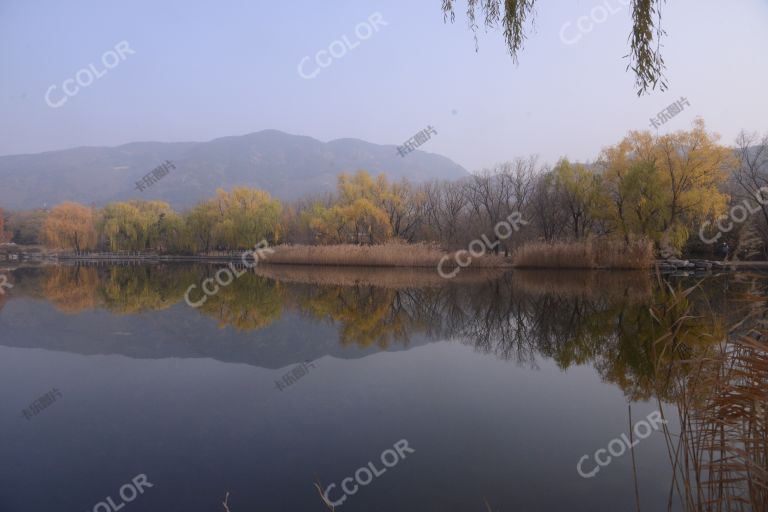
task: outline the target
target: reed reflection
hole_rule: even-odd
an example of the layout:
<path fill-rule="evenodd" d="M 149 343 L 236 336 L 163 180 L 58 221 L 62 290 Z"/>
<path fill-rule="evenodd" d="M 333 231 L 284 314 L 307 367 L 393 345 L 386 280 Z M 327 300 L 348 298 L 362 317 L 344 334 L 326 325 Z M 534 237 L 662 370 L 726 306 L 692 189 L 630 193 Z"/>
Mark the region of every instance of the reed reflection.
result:
<path fill-rule="evenodd" d="M 674 477 L 670 485 L 670 510 L 765 510 L 768 484 L 766 426 L 768 412 L 767 283 L 765 276 L 743 274 L 702 279 L 661 279 L 641 272 L 501 272 L 497 270 L 463 273 L 449 283 L 428 270 L 259 267 L 224 287 L 196 311 L 184 306 L 183 295 L 189 285 L 216 274 L 216 265 L 165 265 L 131 267 L 66 265 L 17 270 L 13 273 L 14 293 L 3 298 L 7 304 L 22 297 L 45 298 L 67 315 L 100 308 L 125 316 L 179 307 L 179 313 L 213 318 L 220 327 L 248 333 L 269 326 L 287 313 L 298 314 L 310 320 L 338 327 L 339 344 L 344 347 L 375 347 L 408 346 L 414 338 L 452 341 L 470 346 L 477 352 L 532 367 L 542 360 L 553 360 L 561 369 L 590 364 L 604 381 L 620 387 L 629 402 L 652 400 L 668 415 L 676 417 L 679 431 L 664 430 Z M 245 343 L 232 344 L 230 358 L 244 360 Z M 312 331 L 295 334 L 312 340 Z"/>

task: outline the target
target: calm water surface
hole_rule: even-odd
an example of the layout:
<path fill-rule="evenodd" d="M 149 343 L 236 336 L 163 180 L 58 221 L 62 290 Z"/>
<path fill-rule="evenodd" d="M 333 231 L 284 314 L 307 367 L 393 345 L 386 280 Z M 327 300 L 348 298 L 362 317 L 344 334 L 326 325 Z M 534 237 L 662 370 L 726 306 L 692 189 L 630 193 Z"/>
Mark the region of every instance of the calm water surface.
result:
<path fill-rule="evenodd" d="M 643 510 L 667 510 L 672 472 L 664 434 L 656 430 L 633 450 L 618 456 L 591 478 L 581 478 L 575 466 L 586 454 L 585 472 L 597 467 L 591 456 L 662 405 L 674 432 L 674 402 L 653 376 L 650 347 L 661 331 L 648 312 L 662 293 L 653 275 L 626 273 L 522 272 L 498 273 L 465 272 L 449 283 L 430 271 L 275 268 L 245 274 L 195 310 L 183 300 L 185 289 L 217 271 L 215 265 L 65 266 L 5 270 L 13 287 L 0 297 L 0 501 L 1 511 L 89 511 L 110 495 L 119 508 L 118 489 L 140 473 L 154 486 L 124 507 L 124 512 L 155 511 L 216 512 L 228 491 L 230 511 L 327 511 L 313 483 L 338 484 L 329 496 L 339 500 L 341 481 L 372 460 L 381 469 L 381 453 L 403 439 L 413 451 L 338 506 L 337 511 L 486 511 L 486 501 L 493 511 L 634 511 L 638 497 Z M 739 278 L 708 277 L 691 299 L 695 308 L 712 312 L 724 325 L 738 315 Z M 54 401 L 30 415 L 33 402 L 54 389 Z M 698 327 L 703 334 L 717 329 L 703 317 Z M 699 280 L 675 279 L 672 286 L 689 286 Z"/>

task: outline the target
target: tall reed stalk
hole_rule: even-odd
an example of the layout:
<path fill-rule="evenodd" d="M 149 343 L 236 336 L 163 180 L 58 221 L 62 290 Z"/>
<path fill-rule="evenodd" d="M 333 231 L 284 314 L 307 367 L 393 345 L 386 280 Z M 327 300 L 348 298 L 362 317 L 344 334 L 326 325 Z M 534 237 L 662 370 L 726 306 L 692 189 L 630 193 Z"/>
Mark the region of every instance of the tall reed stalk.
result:
<path fill-rule="evenodd" d="M 658 366 L 656 372 L 659 386 L 671 386 L 674 390 L 665 389 L 665 394 L 675 396 L 680 429 L 679 435 L 671 433 L 667 424 L 664 432 L 673 473 L 667 509 L 672 510 L 674 500 L 679 500 L 682 509 L 689 512 L 768 511 L 768 330 L 764 318 L 768 310 L 761 301 L 761 306 L 753 310 L 719 341 L 705 350 L 689 353 L 687 357 Z M 667 332 L 656 343 L 657 351 L 678 350 L 687 330 L 687 323 L 692 319 L 690 307 L 679 309 L 683 296 L 691 291 L 677 292 L 670 289 L 671 303 L 652 311 L 659 323 L 668 323 Z M 674 365 L 688 367 L 686 372 L 675 372 Z M 676 374 L 682 377 L 669 381 L 668 376 Z M 663 405 L 657 394 L 660 411 Z"/>

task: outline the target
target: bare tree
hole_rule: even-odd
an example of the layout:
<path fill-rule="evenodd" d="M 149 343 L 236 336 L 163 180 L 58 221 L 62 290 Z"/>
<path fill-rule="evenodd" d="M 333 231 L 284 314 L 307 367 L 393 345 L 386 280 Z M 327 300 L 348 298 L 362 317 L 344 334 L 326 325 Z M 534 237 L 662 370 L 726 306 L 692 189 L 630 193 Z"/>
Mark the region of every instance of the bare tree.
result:
<path fill-rule="evenodd" d="M 389 193 L 385 195 L 382 206 L 388 215 L 393 235 L 409 242 L 413 241 L 424 218 L 425 202 L 425 192 L 413 186 L 405 177 L 401 182 L 391 184 Z"/>
<path fill-rule="evenodd" d="M 424 187 L 425 201 L 425 216 L 428 224 L 434 231 L 440 241 L 449 244 L 454 244 L 458 241 L 462 218 L 467 208 L 467 199 L 463 189 L 463 183 L 459 181 L 454 182 L 444 181 L 427 183 Z"/>
<path fill-rule="evenodd" d="M 536 172 L 537 156 L 532 155 L 527 158 L 516 158 L 501 175 L 501 179 L 507 182 L 506 188 L 508 189 L 507 207 L 504 218 L 514 212 L 518 212 L 521 216 L 521 218 L 526 219 L 530 217 L 530 207 L 535 188 L 536 180 Z M 509 247 L 518 239 L 526 235 L 521 232 L 513 232 L 511 236 L 502 242 L 506 255 L 509 251 Z"/>
<path fill-rule="evenodd" d="M 741 131 L 736 140 L 736 151 L 739 162 L 733 177 L 741 192 L 737 197 L 748 202 L 752 211 L 759 211 L 761 216 L 757 219 L 751 218 L 750 223 L 761 239 L 764 249 L 768 244 L 768 194 L 763 194 L 762 188 L 768 186 L 768 134 L 761 137 L 755 133 L 748 133 Z"/>
<path fill-rule="evenodd" d="M 497 165 L 493 170 L 485 169 L 474 174 L 471 179 L 466 182 L 465 187 L 469 207 L 482 230 L 497 243 L 498 238 L 494 231 L 496 224 L 508 215 L 509 205 L 511 195 L 510 182 L 506 176 L 511 173 L 511 164 L 507 162 Z M 500 244 L 494 243 L 494 251 L 498 253 Z"/>
<path fill-rule="evenodd" d="M 535 186 L 537 156 L 532 155 L 527 158 L 517 158 L 512 163 L 511 171 L 505 178 L 510 182 L 509 187 L 511 191 L 510 204 L 510 210 L 515 211 L 524 212 L 529 205 Z"/>
<path fill-rule="evenodd" d="M 552 241 L 561 235 L 567 223 L 568 217 L 568 213 L 562 206 L 562 192 L 551 170 L 545 169 L 537 178 L 531 200 L 531 211 L 545 241 Z"/>

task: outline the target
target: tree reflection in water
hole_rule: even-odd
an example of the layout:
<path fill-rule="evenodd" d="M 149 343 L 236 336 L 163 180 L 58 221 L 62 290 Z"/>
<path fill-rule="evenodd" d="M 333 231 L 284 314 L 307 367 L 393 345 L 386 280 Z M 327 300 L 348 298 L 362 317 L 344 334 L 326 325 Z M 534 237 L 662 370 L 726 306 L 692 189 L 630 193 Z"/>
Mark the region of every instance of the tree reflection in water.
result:
<path fill-rule="evenodd" d="M 468 271 L 451 281 L 440 279 L 433 270 L 299 268 L 265 266 L 249 272 L 211 296 L 201 308 L 189 312 L 213 317 L 221 327 L 231 326 L 243 331 L 265 328 L 287 311 L 339 326 L 340 345 L 361 347 L 407 345 L 415 334 L 434 340 L 453 340 L 474 348 L 478 352 L 532 367 L 542 358 L 554 360 L 561 369 L 590 363 L 603 380 L 621 387 L 629 402 L 655 400 L 666 414 L 677 416 L 680 432 L 665 431 L 674 478 L 670 485 L 669 507 L 687 510 L 768 510 L 766 419 L 768 412 L 768 353 L 766 349 L 766 276 L 711 277 L 701 280 L 666 280 L 643 273 L 619 272 Z M 125 267 L 64 265 L 24 271 L 15 276 L 14 297 L 42 295 L 67 314 L 101 307 L 118 314 L 133 314 L 181 305 L 187 287 L 215 274 L 217 266 L 160 264 Z"/>
<path fill-rule="evenodd" d="M 631 400 L 647 399 L 658 391 L 652 381 L 659 363 L 675 359 L 686 359 L 722 337 L 730 305 L 716 289 L 722 284 L 717 278 L 682 297 L 670 295 L 665 282 L 657 282 L 646 273 L 622 272 L 553 272 L 531 271 L 462 273 L 462 281 L 442 280 L 431 269 L 405 271 L 394 269 L 297 269 L 293 272 L 285 267 L 266 267 L 246 273 L 211 297 L 194 313 L 214 317 L 221 327 L 231 326 L 244 331 L 264 328 L 288 310 L 338 326 L 341 345 L 385 348 L 394 344 L 407 345 L 416 333 L 433 340 L 452 339 L 495 357 L 534 367 L 538 358 L 553 359 L 563 370 L 574 365 L 593 364 L 603 378 L 620 386 Z M 49 266 L 28 275 L 26 290 L 38 290 L 63 312 L 72 313 L 101 307 L 117 314 L 134 314 L 182 305 L 186 288 L 216 274 L 217 266 L 160 264 L 154 265 L 92 267 L 73 265 Z M 674 312 L 691 309 L 684 336 L 672 350 L 659 350 L 657 340 L 671 328 Z M 667 303 L 676 305 L 667 316 L 658 314 Z M 36 279 L 42 280 L 39 287 L 28 283 Z"/>

